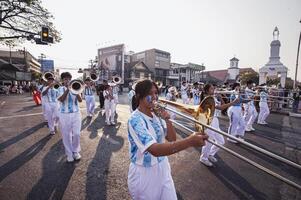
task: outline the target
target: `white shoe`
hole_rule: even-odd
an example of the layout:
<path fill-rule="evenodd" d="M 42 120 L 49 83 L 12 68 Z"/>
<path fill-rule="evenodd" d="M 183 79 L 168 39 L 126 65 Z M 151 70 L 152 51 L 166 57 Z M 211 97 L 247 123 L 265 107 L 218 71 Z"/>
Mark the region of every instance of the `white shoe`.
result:
<path fill-rule="evenodd" d="M 208 167 L 212 167 L 213 165 L 210 161 L 206 159 L 200 158 L 200 162 Z"/>
<path fill-rule="evenodd" d="M 67 156 L 67 162 L 74 162 L 74 160 L 73 156 Z"/>
<path fill-rule="evenodd" d="M 232 143 L 239 143 L 237 141 L 230 138 L 227 138 L 228 141 Z"/>
<path fill-rule="evenodd" d="M 251 128 L 248 127 L 244 130 L 247 132 L 253 131 L 251 129 Z"/>
<path fill-rule="evenodd" d="M 244 138 L 242 137 L 237 138 L 239 139 L 243 141 L 244 141 Z"/>
<path fill-rule="evenodd" d="M 269 124 L 267 122 L 263 121 L 262 124 L 267 125 L 265 124 Z"/>
<path fill-rule="evenodd" d="M 73 158 L 76 160 L 80 160 L 81 159 L 81 155 L 80 154 L 76 152 L 77 153 L 73 153 Z"/>
<path fill-rule="evenodd" d="M 214 156 L 210 155 L 208 159 L 210 162 L 215 163 L 218 161 Z"/>
<path fill-rule="evenodd" d="M 116 125 L 114 121 L 111 121 L 111 125 Z"/>
<path fill-rule="evenodd" d="M 255 130 L 252 126 L 251 129 L 250 127 L 251 131 L 255 131 Z"/>
<path fill-rule="evenodd" d="M 257 122 L 257 124 L 264 125 L 264 123 L 262 122 Z"/>
<path fill-rule="evenodd" d="M 55 131 L 50 131 L 50 135 L 55 135 Z"/>
<path fill-rule="evenodd" d="M 111 125 L 110 122 L 106 122 L 106 125 L 109 125 L 107 126 Z"/>

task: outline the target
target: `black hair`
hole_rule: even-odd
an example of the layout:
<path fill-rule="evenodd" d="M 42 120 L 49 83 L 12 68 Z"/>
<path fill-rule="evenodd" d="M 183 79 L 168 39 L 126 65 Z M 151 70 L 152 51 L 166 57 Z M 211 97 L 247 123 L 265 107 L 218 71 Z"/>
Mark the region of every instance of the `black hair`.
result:
<path fill-rule="evenodd" d="M 249 80 L 245 83 L 248 84 L 246 85 L 253 84 L 253 81 L 252 80 Z"/>
<path fill-rule="evenodd" d="M 64 78 L 68 78 L 72 79 L 72 75 L 68 72 L 64 72 L 61 74 L 61 78 L 63 81 Z"/>
<path fill-rule="evenodd" d="M 88 77 L 84 80 L 87 81 L 91 81 L 91 79 L 92 78 Z"/>
<path fill-rule="evenodd" d="M 205 84 L 205 85 L 203 89 L 203 93 L 202 91 L 200 101 L 204 100 L 205 96 L 208 95 L 208 94 L 210 87 L 214 86 L 213 85 L 209 83 Z"/>
<path fill-rule="evenodd" d="M 159 89 L 156 83 L 150 80 L 146 79 L 147 80 L 142 80 L 138 82 L 137 83 L 135 87 L 135 94 L 132 99 L 132 109 L 135 110 L 139 105 L 139 101 L 147 96 L 150 92 L 154 85 L 159 93 Z"/>
<path fill-rule="evenodd" d="M 238 82 L 234 83 L 233 82 L 232 89 L 233 90 L 238 86 L 240 86 L 240 83 L 236 83 Z"/>

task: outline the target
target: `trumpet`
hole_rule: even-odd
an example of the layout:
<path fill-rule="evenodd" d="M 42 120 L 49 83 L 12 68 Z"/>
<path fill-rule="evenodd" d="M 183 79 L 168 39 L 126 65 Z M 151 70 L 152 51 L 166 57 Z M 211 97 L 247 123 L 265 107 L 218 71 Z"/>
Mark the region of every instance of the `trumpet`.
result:
<path fill-rule="evenodd" d="M 54 78 L 55 77 L 53 72 L 49 71 L 45 72 L 44 72 L 42 76 L 42 79 L 47 82 L 49 77 L 53 77 Z"/>
<path fill-rule="evenodd" d="M 58 89 L 61 85 L 62 87 L 62 84 L 58 82 L 56 82 L 53 87 L 56 89 Z"/>
<path fill-rule="evenodd" d="M 90 73 L 90 79 L 95 82 L 99 80 L 99 76 L 95 73 Z"/>
<path fill-rule="evenodd" d="M 82 80 L 78 79 L 73 79 L 75 80 L 70 81 L 69 86 L 69 91 L 70 89 L 71 93 L 76 94 L 76 95 L 81 93 L 84 89 L 84 82 Z"/>
<path fill-rule="evenodd" d="M 266 155 L 277 160 L 287 164 L 297 169 L 301 170 L 301 165 L 298 164 L 292 161 L 287 159 L 267 150 L 245 141 L 225 132 L 210 126 L 211 121 L 210 120 L 212 116 L 212 112 L 214 112 L 215 107 L 212 107 L 215 105 L 213 97 L 206 97 L 209 99 L 203 101 L 199 107 L 203 107 L 198 109 L 191 109 L 189 105 L 181 104 L 160 99 L 156 104 L 155 102 L 155 107 L 154 111 L 155 113 L 159 110 L 160 115 L 160 109 L 164 109 L 174 113 L 194 123 L 196 127 L 201 126 L 203 131 L 206 128 L 214 131 L 219 134 L 232 139 L 250 148 Z M 209 138 L 207 141 L 212 144 L 217 146 L 234 156 L 261 170 L 270 175 L 300 190 L 301 190 L 301 185 L 295 182 L 290 180 L 279 174 L 263 166 L 248 158 L 224 146 L 217 143 Z M 189 132 L 194 132 L 193 130 L 174 120 L 170 119 L 171 122 L 182 129 Z M 181 111 L 165 106 L 170 105 L 175 107 Z M 195 117 L 200 115 L 200 114 L 205 116 L 198 119 Z M 164 102 L 163 104 L 160 102 Z"/>
<path fill-rule="evenodd" d="M 121 79 L 122 80 L 120 76 L 117 75 L 112 77 L 112 82 L 117 85 L 121 83 Z"/>
<path fill-rule="evenodd" d="M 161 81 L 157 81 L 155 82 L 159 89 L 163 87 L 163 82 Z"/>

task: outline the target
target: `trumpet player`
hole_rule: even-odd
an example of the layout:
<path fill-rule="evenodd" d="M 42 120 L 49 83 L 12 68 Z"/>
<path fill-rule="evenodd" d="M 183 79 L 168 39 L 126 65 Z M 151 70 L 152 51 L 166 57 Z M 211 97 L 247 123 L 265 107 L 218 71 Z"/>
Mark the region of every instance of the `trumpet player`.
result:
<path fill-rule="evenodd" d="M 254 92 L 252 88 L 253 84 L 253 82 L 254 81 L 250 80 L 248 82 L 247 80 L 247 85 L 245 90 L 245 94 L 247 99 L 251 99 L 249 100 L 251 101 L 245 104 L 244 105 L 245 111 L 244 115 L 246 126 L 246 127 L 245 131 L 249 132 L 250 131 L 254 131 L 253 124 L 255 121 L 258 115 L 258 114 L 255 107 L 254 102 L 255 90 Z"/>
<path fill-rule="evenodd" d="M 105 108 L 106 124 L 109 125 L 115 125 L 114 119 L 115 115 L 115 102 L 113 94 L 113 90 L 111 84 L 105 86 L 105 90 L 103 91 L 103 95 L 105 99 L 104 104 Z"/>
<path fill-rule="evenodd" d="M 202 148 L 202 153 L 200 157 L 200 162 L 205 165 L 209 167 L 213 166 L 214 165 L 212 164 L 217 162 L 217 158 L 215 156 L 219 149 L 220 148 L 208 142 L 206 142 L 206 143 Z M 215 110 L 213 118 L 211 124 L 212 127 L 217 129 L 220 130 L 218 117 L 221 115 L 221 111 L 233 105 L 238 102 L 239 102 L 239 98 L 237 98 L 233 101 L 229 103 L 224 103 L 220 94 L 218 94 L 214 96 L 215 104 Z M 210 129 L 206 129 L 205 131 L 209 138 L 210 139 L 221 145 L 224 145 L 225 141 L 222 135 Z M 207 96 L 214 95 L 214 93 L 215 87 L 211 84 L 206 84 L 204 87 L 204 95 L 201 95 L 205 98 Z"/>
<path fill-rule="evenodd" d="M 47 102 L 45 105 L 45 111 L 48 124 L 48 126 L 51 135 L 54 135 L 57 128 L 56 128 L 58 121 L 58 104 L 57 100 L 58 96 L 58 91 L 54 86 L 56 83 L 53 76 L 48 76 L 47 80 L 47 86 L 45 87 L 43 87 L 42 94 L 44 103 Z"/>
<path fill-rule="evenodd" d="M 200 88 L 198 83 L 196 83 L 198 82 L 194 83 L 192 91 L 193 95 L 193 104 L 195 105 L 199 105 L 200 103 L 200 97 L 201 93 Z"/>
<path fill-rule="evenodd" d="M 154 112 L 154 101 L 156 101 L 158 97 L 158 88 L 156 84 L 150 80 L 144 80 L 138 82 L 135 88 L 136 93 L 135 98 L 138 107 L 132 114 L 128 122 L 128 135 L 130 164 L 128 174 L 128 188 L 132 200 L 149 199 L 160 199 L 164 200 L 168 199 L 173 200 L 177 199 L 176 191 L 172 177 L 169 162 L 167 156 L 171 155 L 190 147 L 202 146 L 207 138 L 207 136 L 199 133 L 195 133 L 186 138 L 176 142 L 176 133 L 171 121 L 169 120 L 170 116 L 165 110 L 161 111 L 158 117 Z"/>
<path fill-rule="evenodd" d="M 59 96 L 58 100 L 60 101 L 60 107 L 59 109 L 60 113 L 59 122 L 60 120 L 60 125 L 65 152 L 67 156 L 67 162 L 72 162 L 75 160 L 80 160 L 81 156 L 79 152 L 81 151 L 80 142 L 81 118 L 79 107 L 79 102 L 82 102 L 82 97 L 78 94 L 74 94 L 69 90 L 70 86 L 69 84 L 72 76 L 69 72 L 65 72 L 61 74 L 61 78 L 64 84 L 59 88 Z"/>
<path fill-rule="evenodd" d="M 92 117 L 94 115 L 95 103 L 94 92 L 93 83 L 90 77 L 87 77 L 85 80 L 85 87 L 83 92 L 83 96 L 86 102 L 87 115 L 88 117 Z"/>
<path fill-rule="evenodd" d="M 43 116 L 45 120 L 45 122 L 47 122 L 46 107 L 48 100 L 46 95 L 42 96 L 44 95 L 41 95 L 41 98 L 42 110 Z M 47 82 L 45 80 L 41 79 L 41 83 L 38 87 L 39 92 L 42 94 L 43 88 L 47 86 Z"/>

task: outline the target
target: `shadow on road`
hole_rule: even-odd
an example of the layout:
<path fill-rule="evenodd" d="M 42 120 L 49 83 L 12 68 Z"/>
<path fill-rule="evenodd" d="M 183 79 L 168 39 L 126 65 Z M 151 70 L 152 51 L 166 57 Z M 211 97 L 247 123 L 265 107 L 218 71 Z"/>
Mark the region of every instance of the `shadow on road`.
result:
<path fill-rule="evenodd" d="M 98 118 L 94 121 L 88 129 L 91 133 L 89 138 L 97 138 L 98 133 L 98 129 L 102 129 L 103 133 L 99 141 L 94 157 L 90 163 L 88 167 L 86 177 L 87 177 L 86 184 L 86 199 L 106 199 L 107 189 L 106 185 L 107 177 L 108 176 L 111 157 L 113 152 L 120 150 L 124 144 L 124 140 L 121 136 L 117 136 L 117 132 L 121 125 L 122 124 L 118 122 L 116 126 L 105 126 L 104 123 L 105 119 L 100 113 Z"/>
<path fill-rule="evenodd" d="M 14 158 L 5 164 L 0 167 L 0 182 L 4 179 L 9 175 L 20 168 L 23 165 L 30 160 L 43 149 L 43 148 L 51 138 L 51 136 L 49 135 L 47 135 L 36 143 Z"/>
<path fill-rule="evenodd" d="M 34 105 L 29 105 L 31 106 L 26 106 L 19 110 L 14 112 L 14 113 L 23 112 L 29 111 L 38 106 Z"/>
<path fill-rule="evenodd" d="M 13 144 L 18 142 L 19 141 L 32 134 L 38 130 L 44 127 L 45 125 L 45 123 L 43 122 L 41 123 L 40 123 L 22 132 L 16 136 L 6 141 L 1 143 L 0 146 L 0 152 L 9 146 Z"/>
<path fill-rule="evenodd" d="M 252 199 L 261 200 L 267 199 L 267 196 L 263 193 L 257 190 L 244 178 L 237 173 L 230 167 L 220 158 L 219 159 L 218 165 L 217 165 L 213 168 L 209 168 L 213 175 L 214 175 L 230 190 L 236 195 L 239 199 L 244 200 Z"/>
<path fill-rule="evenodd" d="M 56 199 L 62 199 L 69 182 L 70 178 L 71 178 L 76 167 L 76 163 L 67 163 L 65 159 L 64 148 L 62 140 L 61 140 L 54 144 L 51 148 L 47 154 L 43 159 L 42 168 L 43 166 L 43 173 L 40 179 L 32 189 L 26 198 L 29 200 L 37 199 L 41 200 Z"/>

